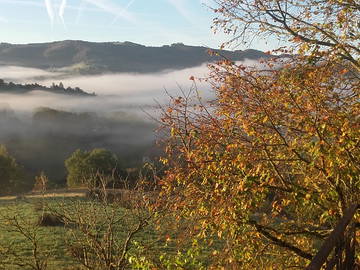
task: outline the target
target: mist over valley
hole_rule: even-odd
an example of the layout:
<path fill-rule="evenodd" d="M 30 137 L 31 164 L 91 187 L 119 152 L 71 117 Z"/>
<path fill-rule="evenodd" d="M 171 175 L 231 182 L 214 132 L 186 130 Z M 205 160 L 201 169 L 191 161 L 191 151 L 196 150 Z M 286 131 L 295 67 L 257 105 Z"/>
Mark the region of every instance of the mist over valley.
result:
<path fill-rule="evenodd" d="M 167 104 L 171 96 L 180 96 L 182 91 L 188 91 L 195 84 L 189 77 L 207 78 L 209 72 L 207 64 L 211 57 L 196 61 L 188 61 L 184 58 L 181 66 L 167 65 L 168 50 L 185 52 L 193 50 L 197 52 L 201 49 L 180 44 L 160 48 L 163 52 L 163 69 L 159 69 L 146 53 L 141 61 L 146 61 L 146 65 L 154 65 L 153 69 L 145 69 L 140 72 L 126 64 L 129 59 L 124 60 L 125 72 L 116 72 L 109 66 L 95 72 L 71 72 L 64 66 L 69 64 L 66 59 L 62 63 L 59 58 L 49 57 L 57 51 L 68 50 L 71 46 L 82 44 L 98 47 L 106 45 L 65 41 L 51 44 L 50 52 L 43 53 L 46 61 L 37 54 L 37 58 L 29 58 L 31 54 L 23 52 L 50 45 L 46 44 L 28 45 L 2 45 L 0 51 L 1 63 L 20 64 L 20 66 L 0 66 L 0 78 L 4 80 L 0 98 L 0 121 L 1 125 L 0 136 L 0 143 L 6 145 L 9 151 L 33 178 L 42 171 L 58 186 L 65 186 L 66 174 L 64 162 L 76 149 L 89 150 L 96 148 L 109 149 L 119 157 L 124 168 L 141 167 L 144 161 L 153 158 L 161 152 L 156 143 L 160 135 L 155 132 L 159 126 L 155 119 L 159 118 L 159 107 Z M 208 100 L 214 97 L 210 85 L 202 81 L 197 81 L 196 86 L 202 98 Z M 121 44 L 107 44 L 106 46 L 119 46 L 124 50 L 150 50 L 149 48 L 128 43 Z M 249 58 L 264 56 L 259 52 L 250 51 Z M 65 89 L 78 90 L 83 94 L 76 95 Z M 247 65 L 256 64 L 258 60 L 246 60 Z M 98 61 L 108 61 L 108 58 L 99 56 Z M 243 52 L 237 59 L 245 57 Z M 40 62 L 49 63 L 41 67 Z M 114 56 L 118 57 L 117 53 L 111 52 Z M 62 52 L 68 56 L 70 52 Z M 58 68 L 48 68 L 52 65 Z M 118 59 L 118 64 L 123 63 Z"/>

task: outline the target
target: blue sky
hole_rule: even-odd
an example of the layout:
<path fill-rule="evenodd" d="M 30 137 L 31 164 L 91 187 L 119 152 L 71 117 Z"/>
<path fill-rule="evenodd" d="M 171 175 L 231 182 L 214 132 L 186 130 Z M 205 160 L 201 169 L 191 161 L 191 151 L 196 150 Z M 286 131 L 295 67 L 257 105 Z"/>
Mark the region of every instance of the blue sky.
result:
<path fill-rule="evenodd" d="M 210 28 L 214 14 L 203 4 L 206 2 L 211 5 L 211 0 L 0 0 L 0 42 L 23 43 L 44 42 L 69 39 L 95 41 L 130 41 L 146 45 L 158 46 L 178 42 L 193 45 L 201 45 L 216 48 L 231 37 L 221 34 L 214 35 Z M 267 50 L 267 44 L 258 42 L 251 45 L 252 48 Z"/>

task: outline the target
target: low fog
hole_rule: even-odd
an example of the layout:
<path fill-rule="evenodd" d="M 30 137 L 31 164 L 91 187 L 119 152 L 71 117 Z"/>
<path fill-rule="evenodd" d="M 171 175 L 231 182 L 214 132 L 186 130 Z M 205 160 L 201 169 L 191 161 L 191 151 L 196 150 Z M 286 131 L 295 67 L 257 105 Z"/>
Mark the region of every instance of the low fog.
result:
<path fill-rule="evenodd" d="M 187 92 L 194 82 L 188 79 L 192 76 L 196 78 L 208 78 L 209 70 L 206 64 L 205 65 L 187 69 L 171 71 L 165 71 L 161 73 L 145 74 L 114 74 L 68 77 L 58 72 L 54 74 L 50 72 L 37 69 L 18 67 L 0 67 L 0 78 L 18 83 L 38 83 L 42 85 L 49 86 L 53 83 L 63 83 L 65 87 L 79 87 L 85 91 L 91 93 L 95 92 L 97 96 L 93 98 L 55 95 L 39 91 L 34 91 L 29 94 L 20 97 L 0 94 L 1 101 L 8 103 L 14 110 L 20 112 L 27 111 L 31 111 L 40 106 L 46 106 L 57 109 L 81 112 L 94 111 L 98 112 L 125 111 L 143 115 L 142 111 L 144 110 L 151 114 L 156 113 L 150 109 L 158 103 L 165 104 L 169 101 L 169 94 L 173 96 L 177 96 L 181 95 L 180 88 Z M 200 94 L 205 99 L 210 99 L 215 97 L 208 84 L 197 81 L 196 84 Z M 247 60 L 241 63 L 251 66 L 259 65 L 258 61 Z"/>
<path fill-rule="evenodd" d="M 67 77 L 41 70 L 18 67 L 0 67 L 0 78 L 17 83 L 37 83 L 48 86 L 62 82 L 65 87 L 79 87 L 88 93 L 96 92 L 96 97 L 63 95 L 40 91 L 18 94 L 0 94 L 0 144 L 4 144 L 15 158 L 33 177 L 43 171 L 48 175 L 51 180 L 61 186 L 65 184 L 66 174 L 63 161 L 70 156 L 76 149 L 89 150 L 96 148 L 105 148 L 117 154 L 122 162 L 124 168 L 141 167 L 144 160 L 156 157 L 161 151 L 156 145 L 157 135 L 155 131 L 158 125 L 150 117 L 158 118 L 157 104 L 166 105 L 169 101 L 169 95 L 176 96 L 181 95 L 180 87 L 186 92 L 190 89 L 194 82 L 190 79 L 191 75 L 197 78 L 206 78 L 209 71 L 206 64 L 195 68 L 151 74 L 111 74 L 95 76 L 83 76 Z M 200 94 L 204 100 L 211 99 L 215 96 L 207 83 L 196 82 Z M 256 61 L 248 63 L 254 65 Z"/>
<path fill-rule="evenodd" d="M 39 91 L 34 91 L 26 95 L 19 96 L 6 94 L 0 94 L 0 98 L 18 112 L 31 111 L 38 107 L 45 105 L 52 108 L 81 112 L 88 111 L 104 112 L 125 110 L 137 114 L 145 110 L 151 114 L 151 108 L 158 103 L 165 104 L 168 102 L 169 98 L 168 94 L 176 96 L 181 95 L 180 88 L 186 91 L 190 88 L 193 82 L 189 80 L 190 76 L 194 76 L 198 78 L 205 78 L 208 74 L 208 69 L 206 64 L 198 67 L 176 71 L 172 71 L 150 74 L 112 74 L 93 76 L 85 76 L 67 77 L 59 79 L 55 79 L 45 71 L 40 70 L 16 67 L 0 68 L 0 74 L 6 74 L 6 80 L 21 83 L 37 83 L 48 86 L 62 82 L 64 86 L 79 87 L 87 92 L 95 92 L 97 96 L 93 98 L 56 95 Z M 197 81 L 197 85 L 204 98 L 208 98 L 212 96 L 209 85 Z"/>
<path fill-rule="evenodd" d="M 39 69 L 22 67 L 16 66 L 0 66 L 0 74 L 1 74 L 0 78 L 9 81 L 23 81 L 29 79 L 46 77 L 53 76 L 54 74 L 50 72 L 43 70 Z"/>

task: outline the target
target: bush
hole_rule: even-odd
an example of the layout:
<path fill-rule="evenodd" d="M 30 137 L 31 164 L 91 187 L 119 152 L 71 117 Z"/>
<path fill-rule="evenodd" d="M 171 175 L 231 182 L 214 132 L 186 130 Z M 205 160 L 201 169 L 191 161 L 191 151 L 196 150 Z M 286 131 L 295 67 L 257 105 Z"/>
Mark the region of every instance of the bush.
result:
<path fill-rule="evenodd" d="M 120 207 L 128 209 L 131 209 L 133 204 L 132 201 L 134 197 L 134 196 L 138 196 L 135 191 L 127 190 L 124 189 L 120 190 L 108 190 L 104 191 L 100 189 L 92 189 L 94 190 L 89 190 L 86 194 L 86 198 L 93 200 L 97 200 L 103 202 L 111 203 L 115 203 Z"/>

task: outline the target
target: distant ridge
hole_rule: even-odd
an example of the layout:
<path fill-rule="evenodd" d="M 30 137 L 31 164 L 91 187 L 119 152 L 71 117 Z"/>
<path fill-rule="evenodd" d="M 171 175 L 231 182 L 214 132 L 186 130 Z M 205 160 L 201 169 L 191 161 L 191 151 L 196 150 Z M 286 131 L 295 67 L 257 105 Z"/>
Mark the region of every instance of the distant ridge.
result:
<path fill-rule="evenodd" d="M 179 43 L 157 47 L 146 46 L 130 42 L 93 42 L 70 40 L 47 43 L 19 44 L 0 43 L 0 66 L 18 66 L 42 69 L 52 71 L 60 71 L 66 73 L 95 74 L 125 72 L 144 73 L 149 73 L 187 68 L 193 67 L 220 59 L 218 56 L 210 56 L 208 52 L 209 48 L 198 46 L 190 46 Z M 234 51 L 218 50 L 211 49 L 215 52 L 217 52 L 233 61 L 238 61 L 246 59 L 251 59 L 255 60 L 270 57 L 263 52 L 255 50 Z"/>

